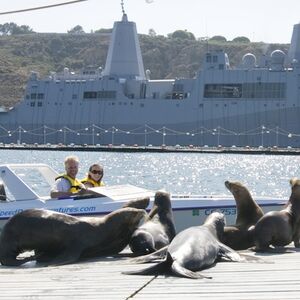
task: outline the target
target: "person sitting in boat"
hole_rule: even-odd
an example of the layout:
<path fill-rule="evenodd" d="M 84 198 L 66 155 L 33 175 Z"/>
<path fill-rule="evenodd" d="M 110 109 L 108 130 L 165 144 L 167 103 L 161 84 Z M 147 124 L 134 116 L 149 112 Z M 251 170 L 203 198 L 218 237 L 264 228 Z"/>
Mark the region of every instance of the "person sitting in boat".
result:
<path fill-rule="evenodd" d="M 103 168 L 101 165 L 97 164 L 94 164 L 89 167 L 89 171 L 86 178 L 82 179 L 81 181 L 85 186 L 87 188 L 104 186 L 105 185 L 102 181 L 103 175 L 104 175 Z"/>
<path fill-rule="evenodd" d="M 52 189 L 50 194 L 51 198 L 59 198 L 68 197 L 76 194 L 81 195 L 87 193 L 87 191 L 84 185 L 81 181 L 76 178 L 77 172 L 78 174 L 79 161 L 78 157 L 74 156 L 67 156 L 64 161 L 65 169 L 66 173 L 59 176 L 55 179 L 55 183 Z"/>

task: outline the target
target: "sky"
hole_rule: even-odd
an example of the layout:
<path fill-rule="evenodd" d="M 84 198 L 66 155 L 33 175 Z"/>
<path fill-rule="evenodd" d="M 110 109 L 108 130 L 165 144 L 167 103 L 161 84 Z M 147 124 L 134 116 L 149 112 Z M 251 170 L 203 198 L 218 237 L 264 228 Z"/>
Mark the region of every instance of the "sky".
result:
<path fill-rule="evenodd" d="M 293 25 L 300 22 L 300 0 L 287 0 L 283 1 L 267 0 L 251 0 L 247 1 L 241 0 L 124 0 L 124 5 L 129 21 L 136 21 L 138 33 L 148 34 L 149 29 L 153 29 L 157 34 L 166 35 L 180 29 L 192 32 L 196 38 L 223 35 L 228 41 L 240 36 L 246 36 L 253 42 L 280 43 L 290 43 Z M 86 33 L 102 28 L 112 28 L 113 22 L 121 19 L 122 14 L 120 0 L 89 0 L 75 4 L 46 9 L 14 14 L 0 15 L 0 23 L 13 22 L 19 25 L 27 25 L 37 32 L 66 32 L 77 25 L 81 25 Z M 1 0 L 0 13 L 9 11 L 59 3 L 69 0 Z"/>

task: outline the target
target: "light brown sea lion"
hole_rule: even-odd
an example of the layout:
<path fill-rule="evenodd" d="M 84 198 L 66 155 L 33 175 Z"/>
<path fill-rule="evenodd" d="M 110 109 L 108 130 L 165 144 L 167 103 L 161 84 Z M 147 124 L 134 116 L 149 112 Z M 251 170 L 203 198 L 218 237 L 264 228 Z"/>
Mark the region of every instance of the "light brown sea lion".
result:
<path fill-rule="evenodd" d="M 277 247 L 281 247 L 287 245 L 293 241 L 295 246 L 296 247 L 300 247 L 299 239 L 300 237 L 300 180 L 297 178 L 293 178 L 290 180 L 291 190 L 291 194 L 289 199 L 283 210 L 277 211 L 272 211 L 265 214 L 256 224 L 251 230 L 253 236 L 255 247 L 254 251 L 266 251 L 271 250 L 270 245 Z"/>
<path fill-rule="evenodd" d="M 132 252 L 138 255 L 141 255 L 153 252 L 169 244 L 172 240 L 176 234 L 176 232 L 174 220 L 171 203 L 170 196 L 168 193 L 159 191 L 155 194 L 155 198 L 154 200 L 153 207 L 149 213 L 148 217 L 149 219 L 137 229 L 135 230 L 129 243 L 130 248 Z"/>
<path fill-rule="evenodd" d="M 0 237 L 0 261 L 2 265 L 11 266 L 17 266 L 31 260 L 36 260 L 47 265 L 59 265 L 73 263 L 82 258 L 88 258 L 98 256 L 117 254 L 127 246 L 133 232 L 138 226 L 140 221 L 147 215 L 145 210 L 133 208 L 121 208 L 101 218 L 93 217 L 80 219 L 80 218 L 48 210 L 36 209 L 29 209 L 17 214 L 10 219 L 4 227 Z M 33 256 L 18 260 L 17 256 L 26 250 L 33 250 L 36 254 Z"/>
<path fill-rule="evenodd" d="M 229 226 L 224 227 L 224 234 L 221 238 L 221 241 L 228 246 L 236 250 L 242 250 L 250 248 L 254 245 L 252 238 L 252 234 L 248 230 L 251 226 L 255 224 L 264 214 L 262 210 L 254 200 L 246 186 L 239 182 L 234 182 L 226 181 L 225 185 L 229 191 L 233 194 L 236 204 L 237 216 L 235 225 Z"/>

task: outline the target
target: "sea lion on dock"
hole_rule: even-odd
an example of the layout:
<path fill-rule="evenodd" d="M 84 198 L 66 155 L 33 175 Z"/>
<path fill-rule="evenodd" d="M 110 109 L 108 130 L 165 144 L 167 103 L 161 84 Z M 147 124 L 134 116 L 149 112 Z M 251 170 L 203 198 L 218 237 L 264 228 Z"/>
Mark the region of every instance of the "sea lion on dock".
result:
<path fill-rule="evenodd" d="M 73 263 L 82 258 L 89 258 L 99 256 L 117 254 L 127 246 L 133 232 L 138 226 L 140 222 L 147 214 L 145 210 L 132 208 L 121 208 L 101 218 L 93 217 L 80 218 L 73 216 L 48 210 L 36 209 L 29 209 L 17 214 L 10 219 L 4 227 L 0 237 L 0 261 L 2 265 L 11 266 L 18 266 L 28 261 L 34 260 L 45 263 L 47 265 L 59 265 Z M 26 250 L 32 250 L 36 253 L 34 256 L 18 259 L 17 256 Z"/>
<path fill-rule="evenodd" d="M 237 215 L 235 225 L 226 226 L 224 229 L 224 234 L 221 238 L 221 241 L 226 245 L 236 250 L 242 250 L 250 248 L 254 245 L 251 233 L 247 230 L 252 226 L 256 224 L 256 223 L 264 214 L 263 210 L 261 209 L 252 197 L 247 187 L 239 182 L 234 182 L 226 181 L 225 184 L 226 188 L 233 194 L 236 204 Z"/>
<path fill-rule="evenodd" d="M 143 198 L 131 200 L 126 203 L 122 206 L 123 208 L 130 207 L 140 209 L 145 209 L 149 206 L 150 200 L 150 198 L 148 197 L 144 197 L 146 198 Z"/>
<path fill-rule="evenodd" d="M 300 246 L 299 237 L 300 239 L 300 180 L 297 178 L 293 178 L 290 180 L 291 190 L 291 194 L 289 199 L 283 210 L 277 211 L 272 211 L 267 213 L 251 228 L 251 232 L 253 236 L 255 248 L 253 250 L 262 252 L 265 251 L 272 251 L 270 245 L 277 247 L 281 247 L 289 244 L 293 241 L 295 247 L 299 248 Z"/>
<path fill-rule="evenodd" d="M 123 272 L 124 274 L 135 275 L 155 275 L 170 272 L 178 276 L 183 277 L 196 279 L 205 278 L 212 278 L 195 272 L 210 267 L 219 260 L 223 259 L 227 261 L 245 261 L 246 258 L 244 258 L 236 252 L 219 241 L 219 238 L 222 234 L 224 229 L 225 221 L 224 214 L 217 212 L 215 212 L 208 216 L 204 224 L 200 226 L 194 226 L 184 230 L 177 234 L 169 245 L 154 253 L 135 259 L 139 262 L 147 262 L 157 260 L 156 254 L 161 257 L 162 252 L 164 256 L 162 261 L 155 265 L 145 269 L 134 271 Z M 248 256 L 246 260 L 256 260 L 256 258 Z"/>
<path fill-rule="evenodd" d="M 168 193 L 160 191 L 156 193 L 152 209 L 149 213 L 148 217 L 149 219 L 137 229 L 135 230 L 129 243 L 129 246 L 134 254 L 141 255 L 153 252 L 169 244 L 172 240 L 176 234 L 176 232 L 173 215 L 170 197 Z"/>

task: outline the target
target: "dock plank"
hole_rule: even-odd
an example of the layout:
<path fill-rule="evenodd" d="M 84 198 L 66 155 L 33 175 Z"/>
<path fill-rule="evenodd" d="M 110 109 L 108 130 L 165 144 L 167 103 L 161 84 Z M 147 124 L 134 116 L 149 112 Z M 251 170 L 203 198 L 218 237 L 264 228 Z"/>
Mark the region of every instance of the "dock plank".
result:
<path fill-rule="evenodd" d="M 275 299 L 299 299 L 300 293 L 300 251 L 290 246 L 289 249 L 295 252 L 280 254 L 262 254 L 256 256 L 264 258 L 268 263 L 220 263 L 209 269 L 201 271 L 205 275 L 212 275 L 212 279 L 195 280 L 161 275 L 157 276 L 132 276 L 121 274 L 122 271 L 144 268 L 144 265 L 133 265 L 123 258 L 103 258 L 70 265 L 55 267 L 40 267 L 32 263 L 28 263 L 18 268 L 0 266 L 0 299 L 7 299 L 100 299 L 197 299 L 220 299 L 224 300 Z"/>

